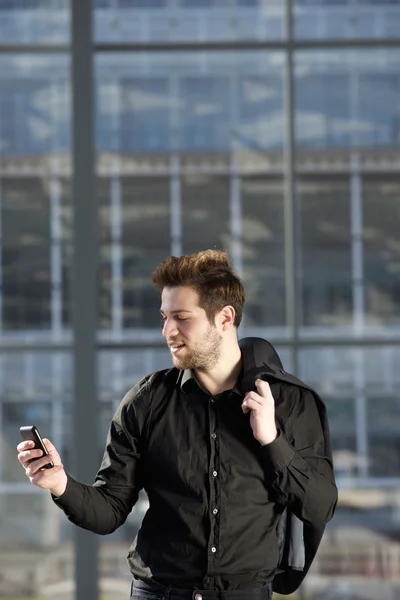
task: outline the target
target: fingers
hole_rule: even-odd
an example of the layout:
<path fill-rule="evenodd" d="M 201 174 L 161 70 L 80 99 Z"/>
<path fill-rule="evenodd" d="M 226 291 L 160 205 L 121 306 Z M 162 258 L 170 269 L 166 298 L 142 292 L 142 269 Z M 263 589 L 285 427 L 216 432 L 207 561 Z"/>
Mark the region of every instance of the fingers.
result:
<path fill-rule="evenodd" d="M 261 410 L 263 408 L 263 404 L 250 397 L 246 397 L 242 404 L 242 409 L 244 414 L 245 414 L 252 410 L 257 411 Z"/>
<path fill-rule="evenodd" d="M 57 465 L 50 469 L 40 470 L 32 476 L 30 476 L 30 480 L 32 484 L 38 487 L 46 489 L 51 489 L 51 483 L 49 483 L 53 477 L 59 473 L 64 470 L 63 465 Z"/>
<path fill-rule="evenodd" d="M 268 382 L 260 379 L 257 379 L 255 383 L 256 385 L 257 390 L 260 395 L 264 397 L 267 396 L 272 395 L 270 386 Z"/>
<path fill-rule="evenodd" d="M 50 462 L 51 462 L 51 458 L 48 456 L 42 456 L 41 458 L 37 459 L 34 460 L 26 465 L 25 466 L 26 476 L 31 477 L 34 475 Z M 48 469 L 49 471 L 52 469 Z"/>
<path fill-rule="evenodd" d="M 252 400 L 255 402 L 259 404 L 263 404 L 263 399 L 260 395 L 253 391 L 247 393 L 244 399 L 244 401 L 248 400 Z"/>
<path fill-rule="evenodd" d="M 265 406 L 271 401 L 274 401 L 269 384 L 265 381 L 258 379 L 256 382 L 257 392 L 253 391 L 247 393 L 243 401 L 242 405 L 242 409 L 245 414 L 251 410 L 255 410 L 256 411 L 260 410 Z"/>
<path fill-rule="evenodd" d="M 21 464 L 26 467 L 32 460 L 35 460 L 43 456 L 43 451 L 39 449 L 29 449 L 31 450 L 26 450 L 19 453 L 18 455 L 18 459 Z"/>
<path fill-rule="evenodd" d="M 35 443 L 32 441 L 24 441 L 20 443 L 19 443 L 17 447 L 18 452 L 21 452 L 26 450 L 35 446 Z"/>

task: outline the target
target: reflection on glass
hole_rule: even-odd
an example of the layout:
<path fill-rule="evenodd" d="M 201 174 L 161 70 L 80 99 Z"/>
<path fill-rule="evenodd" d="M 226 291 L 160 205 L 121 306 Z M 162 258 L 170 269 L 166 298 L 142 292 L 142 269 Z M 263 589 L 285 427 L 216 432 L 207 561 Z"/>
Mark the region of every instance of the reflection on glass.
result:
<path fill-rule="evenodd" d="M 356 478 L 381 477 L 400 477 L 400 465 L 398 449 L 400 442 L 400 408 L 398 363 L 400 350 L 395 346 L 381 346 L 372 348 L 359 349 L 350 347 L 320 347 L 303 349 L 300 354 L 300 376 L 309 385 L 319 392 L 327 405 L 333 448 L 337 465 L 339 481 L 347 484 Z"/>
<path fill-rule="evenodd" d="M 155 371 L 172 368 L 173 365 L 170 353 L 165 343 L 165 347 L 159 348 L 154 348 L 144 347 L 136 350 L 118 351 L 103 351 L 99 353 L 98 362 L 99 398 L 101 402 L 107 402 L 112 401 L 113 410 L 117 407 L 122 399 L 128 391 L 132 388 L 145 376 Z M 160 323 L 159 338 L 161 342 L 161 324 Z"/>
<path fill-rule="evenodd" d="M 300 52 L 296 55 L 296 129 L 297 189 L 301 244 L 302 312 L 304 325 L 319 327 L 330 325 L 352 325 L 354 331 L 399 325 L 398 290 L 396 286 L 398 268 L 397 231 L 400 220 L 397 205 L 399 189 L 397 178 L 400 136 L 398 109 L 400 72 L 398 50 L 344 50 Z"/>
<path fill-rule="evenodd" d="M 137 155 L 137 162 L 129 164 L 149 169 L 168 167 L 165 154 L 172 151 L 225 153 L 233 148 L 245 151 L 283 150 L 283 86 L 284 58 L 281 52 L 208 52 L 166 53 L 161 54 L 141 53 L 117 55 L 113 53 L 99 56 L 96 64 L 98 97 L 97 122 L 97 147 L 100 152 L 119 152 L 128 164 L 127 155 Z"/>
<path fill-rule="evenodd" d="M 397 419 L 396 427 L 396 431 L 393 433 L 382 422 L 381 427 L 381 431 L 378 433 L 374 431 L 375 425 L 370 433 L 369 458 L 368 464 L 370 477 L 391 478 L 400 476 L 400 440 L 397 434 L 399 424 Z M 387 413 L 395 408 L 395 415 L 399 410 L 399 398 L 384 401 L 381 410 Z M 381 399 L 376 398 L 371 400 L 369 406 L 377 402 L 382 403 Z M 375 416 L 377 411 L 371 411 L 371 418 Z"/>
<path fill-rule="evenodd" d="M 400 28 L 400 6 L 396 1 L 390 0 L 294 0 L 295 36 L 301 39 L 332 39 L 371 38 L 387 38 L 396 37 Z"/>
<path fill-rule="evenodd" d="M 0 374 L 1 378 L 0 389 L 1 441 L 3 445 L 0 463 L 0 487 L 2 481 L 16 481 L 25 482 L 29 488 L 25 475 L 16 459 L 16 447 L 20 440 L 19 427 L 23 425 L 37 425 L 43 437 L 51 438 L 62 454 L 63 442 L 61 434 L 62 427 L 61 405 L 69 401 L 72 390 L 70 358 L 63 353 L 25 353 L 0 354 Z"/>
<path fill-rule="evenodd" d="M 159 317 L 159 297 L 152 284 L 152 272 L 156 266 L 170 254 L 170 183 L 163 177 L 146 178 L 140 177 L 117 177 L 113 178 L 102 178 L 99 183 L 101 228 L 100 293 L 99 307 L 100 311 L 100 328 L 105 329 L 112 329 L 120 335 L 123 329 L 135 327 L 156 327 Z"/>
<path fill-rule="evenodd" d="M 68 323 L 65 282 L 69 265 L 69 258 L 65 252 L 65 234 L 71 228 L 67 218 L 70 213 L 69 164 L 68 152 L 70 115 L 68 58 L 64 56 L 7 55 L 0 58 L 0 145 L 2 152 L 2 172 L 0 210 L 2 237 L 2 247 L 0 276 L 2 287 L 0 314 L 2 334 L 10 336 L 12 332 L 45 331 L 61 336 L 64 325 Z"/>
<path fill-rule="evenodd" d="M 230 244 L 229 179 L 225 177 L 218 177 L 200 174 L 198 175 L 185 175 L 182 180 L 182 208 L 183 212 L 182 225 L 182 254 L 188 254 L 207 249 L 221 249 L 230 250 Z"/>
<path fill-rule="evenodd" d="M 284 310 L 282 301 L 283 275 L 283 219 L 281 182 L 283 137 L 283 54 L 272 52 L 214 52 L 116 55 L 99 55 L 97 63 L 97 83 L 99 94 L 97 118 L 98 180 L 101 226 L 101 290 L 100 303 L 101 325 L 105 335 L 127 336 L 129 329 L 141 330 L 141 335 L 155 340 L 146 329 L 155 329 L 160 301 L 152 286 L 151 273 L 157 264 L 169 255 L 195 252 L 208 247 L 224 248 L 230 252 L 237 270 L 243 274 L 249 286 L 249 306 L 258 302 L 258 308 L 249 308 L 250 326 L 281 326 L 284 322 Z M 241 180 L 242 172 L 265 173 L 273 164 L 279 174 L 271 179 L 249 175 Z M 267 160 L 267 150 L 273 151 Z"/>
<path fill-rule="evenodd" d="M 124 328 L 141 327 L 153 328 L 157 327 L 159 316 L 159 294 L 154 288 L 152 281 L 152 273 L 155 267 L 170 254 L 170 216 L 169 181 L 163 177 L 150 179 L 142 178 L 128 178 L 123 181 L 123 195 L 124 199 L 123 212 L 123 301 L 124 311 L 123 324 Z"/>
<path fill-rule="evenodd" d="M 70 0 L 2 0 L 0 4 L 0 43 L 7 44 L 50 44 L 67 43 L 70 38 Z"/>
<path fill-rule="evenodd" d="M 385 325 L 398 327 L 400 322 L 400 239 L 399 235 L 400 219 L 400 183 L 397 175 L 391 173 L 377 174 L 364 174 L 362 181 L 363 195 L 363 227 L 365 294 L 365 307 L 367 324 L 373 326 Z"/>
<path fill-rule="evenodd" d="M 284 263 L 283 200 L 283 188 L 281 178 L 261 177 L 243 177 L 241 181 L 242 217 L 242 276 L 246 291 L 246 301 L 244 313 L 244 336 L 248 328 L 261 327 L 277 327 L 285 325 L 285 296 Z"/>
<path fill-rule="evenodd" d="M 380 146 L 391 144 L 398 145 L 400 141 L 398 109 L 399 101 L 399 81 L 400 75 L 399 62 L 400 54 L 398 50 L 385 49 L 381 51 L 336 49 L 332 51 L 301 52 L 297 53 L 295 62 L 296 92 L 296 118 L 297 144 L 301 149 L 334 147 L 338 148 Z"/>
<path fill-rule="evenodd" d="M 353 317 L 351 259 L 350 209 L 349 204 L 349 181 L 346 177 L 310 176 L 299 177 L 297 189 L 301 226 L 300 236 L 301 242 L 301 256 L 303 324 L 309 326 L 326 326 L 351 324 Z"/>
<path fill-rule="evenodd" d="M 217 0 L 178 0 L 174 1 L 162 0 L 95 0 L 95 36 L 97 41 L 106 42 L 189 42 L 259 40 L 271 40 L 282 39 L 284 30 L 284 4 L 278 0 L 235 0 L 228 2 Z"/>
<path fill-rule="evenodd" d="M 59 509 L 55 507 L 48 493 L 31 485 L 17 459 L 16 445 L 21 441 L 19 427 L 23 425 L 36 425 L 43 436 L 51 439 L 61 454 L 64 464 L 69 470 L 70 464 L 64 444 L 64 435 L 70 435 L 69 424 L 63 419 L 63 408 L 69 404 L 71 399 L 72 373 L 70 356 L 64 353 L 48 353 L 19 352 L 0 355 L 0 518 L 1 540 L 6 552 L 2 551 L 0 565 L 2 594 L 6 597 L 29 598 L 57 597 L 57 589 L 70 590 L 73 573 L 73 557 L 70 542 L 72 529 Z M 39 573 L 36 578 L 31 572 Z"/>

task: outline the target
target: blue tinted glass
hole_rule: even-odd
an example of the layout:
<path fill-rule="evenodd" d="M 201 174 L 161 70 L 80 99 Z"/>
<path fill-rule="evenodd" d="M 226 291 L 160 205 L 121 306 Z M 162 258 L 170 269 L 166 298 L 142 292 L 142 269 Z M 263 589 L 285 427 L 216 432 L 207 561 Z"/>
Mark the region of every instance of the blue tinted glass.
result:
<path fill-rule="evenodd" d="M 348 39 L 361 37 L 368 38 L 380 38 L 397 37 L 400 30 L 400 2 L 395 0 L 294 0 L 295 36 L 302 39 L 318 39 L 343 38 Z"/>
<path fill-rule="evenodd" d="M 167 42 L 198 42 L 232 40 L 271 40 L 282 39 L 284 31 L 284 3 L 279 0 L 262 1 L 258 0 L 178 0 L 172 3 L 165 0 L 97 0 L 95 7 L 95 39 L 100 42 L 144 42 L 148 43 Z"/>
<path fill-rule="evenodd" d="M 68 42 L 70 38 L 70 0 L 1 0 L 0 5 L 0 43 L 14 44 L 37 43 L 51 44 Z"/>

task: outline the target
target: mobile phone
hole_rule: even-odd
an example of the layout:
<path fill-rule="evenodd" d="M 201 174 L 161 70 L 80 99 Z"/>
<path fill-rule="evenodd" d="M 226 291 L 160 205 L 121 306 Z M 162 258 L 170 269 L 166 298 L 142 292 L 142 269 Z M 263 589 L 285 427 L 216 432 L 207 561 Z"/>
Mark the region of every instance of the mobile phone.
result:
<path fill-rule="evenodd" d="M 23 441 L 34 441 L 35 443 L 34 449 L 40 449 L 43 451 L 43 455 L 49 455 L 49 454 L 40 434 L 38 430 L 35 426 L 24 426 L 20 427 L 20 431 Z M 49 469 L 54 467 L 54 463 L 51 461 L 45 465 L 41 468 Z M 32 460 L 37 460 L 36 458 Z"/>

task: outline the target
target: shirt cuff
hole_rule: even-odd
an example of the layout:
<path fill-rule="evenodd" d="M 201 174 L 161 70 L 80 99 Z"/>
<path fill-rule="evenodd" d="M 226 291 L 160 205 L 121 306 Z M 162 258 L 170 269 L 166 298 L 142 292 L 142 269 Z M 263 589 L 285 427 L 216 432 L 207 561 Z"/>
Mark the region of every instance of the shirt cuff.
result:
<path fill-rule="evenodd" d="M 281 431 L 278 431 L 278 437 L 272 442 L 261 447 L 261 454 L 263 465 L 269 470 L 276 471 L 283 470 L 293 459 L 295 455 L 295 450 L 293 447 L 285 437 Z"/>
<path fill-rule="evenodd" d="M 71 507 L 76 506 L 80 500 L 81 496 L 80 492 L 79 483 L 73 479 L 70 475 L 67 474 L 67 483 L 66 488 L 64 492 L 61 496 L 55 496 L 51 494 L 52 499 L 56 505 L 63 509 Z"/>

